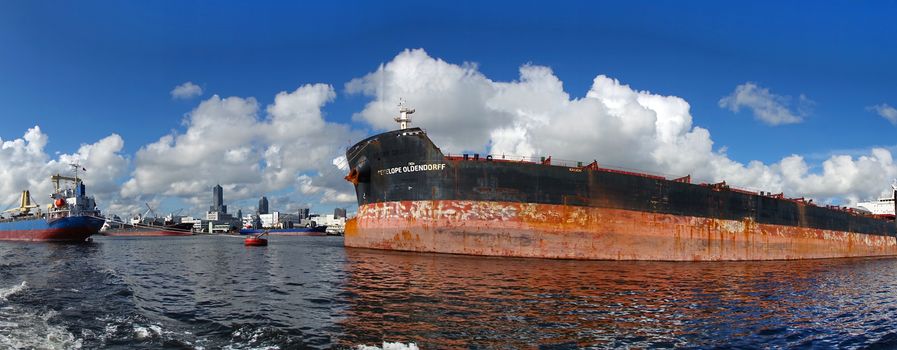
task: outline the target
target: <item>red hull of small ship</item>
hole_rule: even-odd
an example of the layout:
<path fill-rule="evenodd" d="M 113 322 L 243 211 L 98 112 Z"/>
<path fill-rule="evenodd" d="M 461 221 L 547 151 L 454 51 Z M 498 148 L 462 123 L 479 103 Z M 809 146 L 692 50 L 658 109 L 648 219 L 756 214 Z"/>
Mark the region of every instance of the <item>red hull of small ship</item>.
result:
<path fill-rule="evenodd" d="M 17 241 L 52 242 L 83 242 L 94 233 L 83 229 L 69 228 L 50 228 L 52 229 L 35 230 L 0 231 L 0 240 Z"/>
<path fill-rule="evenodd" d="M 351 247 L 473 255 L 571 259 L 686 261 L 754 260 L 779 260 L 897 255 L 897 241 L 896 237 L 782 225 L 760 224 L 749 219 L 737 220 L 684 216 L 627 210 L 527 203 L 442 200 L 374 203 L 360 206 L 357 217 L 346 223 L 345 245 Z"/>
<path fill-rule="evenodd" d="M 124 231 L 116 232 L 114 230 L 112 231 L 101 232 L 104 236 L 127 237 L 133 236 L 138 237 L 168 236 L 189 236 L 193 234 L 192 232 L 176 231 L 154 230 L 128 231 Z"/>
<path fill-rule="evenodd" d="M 163 226 L 159 225 L 141 225 L 110 228 L 101 233 L 106 236 L 139 237 L 170 236 L 189 236 L 193 234 L 192 229 L 194 224 L 188 223 L 181 223 L 177 224 L 172 224 Z"/>
<path fill-rule="evenodd" d="M 269 235 L 274 236 L 326 236 L 326 233 L 322 232 L 270 232 Z"/>

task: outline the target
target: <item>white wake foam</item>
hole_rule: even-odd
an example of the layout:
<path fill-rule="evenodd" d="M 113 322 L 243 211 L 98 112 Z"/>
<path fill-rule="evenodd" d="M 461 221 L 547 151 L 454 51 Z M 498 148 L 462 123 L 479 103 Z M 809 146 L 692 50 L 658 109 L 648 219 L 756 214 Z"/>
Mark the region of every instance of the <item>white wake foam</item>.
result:
<path fill-rule="evenodd" d="M 22 281 L 22 283 L 8 288 L 0 288 L 0 300 L 7 300 L 8 297 L 20 292 L 25 289 L 26 289 L 27 285 L 27 281 Z"/>
<path fill-rule="evenodd" d="M 162 335 L 162 330 L 161 326 L 157 325 L 149 325 L 144 327 L 140 325 L 134 324 L 133 327 L 135 335 L 137 339 L 141 339 L 159 337 Z"/>
<path fill-rule="evenodd" d="M 40 314 L 22 310 L 15 307 L 5 307 L 0 310 L 0 319 L 4 320 L 0 325 L 0 349 L 81 349 L 83 340 L 76 337 L 60 325 L 51 325 L 49 320 L 58 314 L 54 311 L 50 311 Z"/>
<path fill-rule="evenodd" d="M 232 334 L 232 338 L 239 341 L 227 345 L 222 348 L 224 350 L 280 350 L 280 347 L 276 345 L 264 345 L 260 344 L 260 338 L 264 336 L 265 330 L 262 328 L 248 329 L 244 327 L 234 331 Z"/>

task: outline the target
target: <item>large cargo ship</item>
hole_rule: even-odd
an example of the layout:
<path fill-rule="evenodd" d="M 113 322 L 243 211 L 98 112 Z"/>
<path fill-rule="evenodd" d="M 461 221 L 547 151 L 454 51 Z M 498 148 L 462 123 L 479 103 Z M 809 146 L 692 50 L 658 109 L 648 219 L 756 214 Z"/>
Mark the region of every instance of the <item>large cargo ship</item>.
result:
<path fill-rule="evenodd" d="M 432 142 L 423 129 L 407 127 L 412 109 L 402 107 L 398 118 L 401 128 L 370 137 L 349 148 L 346 155 L 350 169 L 346 179 L 355 185 L 359 214 L 346 224 L 345 245 L 351 247 L 478 255 L 574 259 L 697 261 L 710 260 L 773 260 L 897 255 L 896 222 L 846 208 L 816 205 L 810 200 L 787 198 L 781 194 L 758 193 L 732 188 L 724 183 L 692 184 L 689 176 L 676 179 L 600 167 L 597 162 L 572 166 L 551 164 L 550 158 L 539 162 L 502 160 L 477 155 L 447 156 Z"/>
<path fill-rule="evenodd" d="M 278 229 L 267 229 L 245 228 L 239 230 L 239 234 L 244 235 L 254 235 L 267 232 L 269 235 L 292 236 L 325 236 L 327 227 L 328 226 L 322 225 L 321 226 Z"/>
<path fill-rule="evenodd" d="M 101 234 L 105 236 L 188 236 L 193 235 L 193 223 L 182 223 L 165 222 L 161 223 L 114 224 L 108 225 L 101 229 Z"/>
<path fill-rule="evenodd" d="M 83 242 L 90 236 L 97 233 L 105 221 L 96 205 L 94 198 L 86 195 L 86 187 L 77 175 L 78 165 L 73 165 L 75 169 L 75 177 L 56 175 L 50 177 L 54 184 L 55 190 L 50 196 L 51 203 L 47 207 L 46 213 L 38 205 L 34 204 L 29 191 L 23 191 L 19 207 L 5 211 L 3 216 L 0 216 L 0 240 L 32 241 L 73 242 Z M 67 187 L 60 183 L 70 183 L 73 186 Z"/>
<path fill-rule="evenodd" d="M 158 216 L 148 203 L 146 205 L 148 209 L 143 215 L 137 215 L 130 219 L 129 223 L 122 222 L 118 216 L 108 219 L 100 230 L 101 234 L 105 236 L 188 236 L 193 235 L 193 231 L 194 223 L 190 222 L 186 223 L 178 222 L 179 220 L 172 214 L 165 217 Z"/>

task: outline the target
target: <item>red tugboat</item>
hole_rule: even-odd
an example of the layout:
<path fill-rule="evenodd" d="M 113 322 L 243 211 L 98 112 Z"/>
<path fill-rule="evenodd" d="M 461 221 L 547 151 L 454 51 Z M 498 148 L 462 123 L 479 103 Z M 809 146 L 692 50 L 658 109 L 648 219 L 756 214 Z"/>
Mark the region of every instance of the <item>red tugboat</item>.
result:
<path fill-rule="evenodd" d="M 264 238 L 261 237 L 269 234 L 266 230 L 264 233 L 258 235 L 254 235 L 249 237 L 244 240 L 244 245 L 247 246 L 267 246 L 268 244 L 268 240 Z"/>

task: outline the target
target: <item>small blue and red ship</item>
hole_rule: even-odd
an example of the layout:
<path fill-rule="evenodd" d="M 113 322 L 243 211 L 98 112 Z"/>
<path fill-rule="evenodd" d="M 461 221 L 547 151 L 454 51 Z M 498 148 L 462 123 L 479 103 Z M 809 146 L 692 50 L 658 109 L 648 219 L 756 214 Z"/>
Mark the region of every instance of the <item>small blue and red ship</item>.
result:
<path fill-rule="evenodd" d="M 51 203 L 47 206 L 45 211 L 35 204 L 30 195 L 30 190 L 23 191 L 19 207 L 4 211 L 0 217 L 0 240 L 25 241 L 80 242 L 86 241 L 91 235 L 98 233 L 105 220 L 97 206 L 94 198 L 86 195 L 86 187 L 77 175 L 77 171 L 81 167 L 74 164 L 75 170 L 75 177 L 62 176 L 58 174 L 51 177 L 55 190 L 50 196 Z"/>

